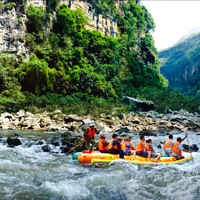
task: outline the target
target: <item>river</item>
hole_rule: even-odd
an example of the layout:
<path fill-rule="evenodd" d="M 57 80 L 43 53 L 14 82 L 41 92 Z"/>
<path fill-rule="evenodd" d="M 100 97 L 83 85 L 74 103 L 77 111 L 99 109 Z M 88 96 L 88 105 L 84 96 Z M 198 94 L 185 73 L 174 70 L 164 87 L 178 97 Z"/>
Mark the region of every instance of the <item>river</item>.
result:
<path fill-rule="evenodd" d="M 4 136 L 0 143 L 0 199 L 27 200 L 32 199 L 41 200 L 45 199 L 58 200 L 85 200 L 96 200 L 100 199 L 104 200 L 108 199 L 119 200 L 133 199 L 142 200 L 149 200 L 154 199 L 159 200 L 168 199 L 166 200 L 200 199 L 200 161 L 199 152 L 193 153 L 194 161 L 194 165 L 192 162 L 181 164 L 176 164 L 154 167 L 156 168 L 146 167 L 140 167 L 128 163 L 124 164 L 118 164 L 105 167 L 85 166 L 80 165 L 77 161 L 72 160 L 71 155 L 64 156 L 55 162 L 50 162 L 62 155 L 58 147 L 53 147 L 56 153 L 46 153 L 41 150 L 42 145 L 38 145 L 39 140 L 44 142 L 53 136 L 60 134 L 41 131 L 22 131 L 0 130 L 0 134 Z M 6 142 L 7 136 L 15 134 L 14 133 L 20 134 L 20 139 L 23 144 L 14 148 L 8 148 Z M 189 138 L 190 144 L 196 144 L 200 148 L 200 136 L 189 132 Z M 158 137 L 151 137 L 154 145 L 167 139 L 167 136 L 160 136 Z M 135 146 L 139 140 L 139 136 L 135 136 L 131 141 Z M 182 133 L 173 137 L 182 137 L 186 134 Z M 189 156 L 188 152 L 183 154 Z M 187 144 L 187 139 L 183 143 Z M 162 151 L 156 148 L 157 151 Z"/>

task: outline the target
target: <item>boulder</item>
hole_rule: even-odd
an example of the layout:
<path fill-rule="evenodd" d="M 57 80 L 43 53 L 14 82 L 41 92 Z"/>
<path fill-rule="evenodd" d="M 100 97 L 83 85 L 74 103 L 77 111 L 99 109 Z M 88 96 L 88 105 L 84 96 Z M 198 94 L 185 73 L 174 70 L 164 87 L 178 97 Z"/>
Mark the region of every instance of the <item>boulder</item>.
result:
<path fill-rule="evenodd" d="M 62 133 L 61 137 L 63 138 L 67 138 L 72 136 L 73 134 L 73 132 L 71 131 L 67 131 L 63 133 Z"/>
<path fill-rule="evenodd" d="M 190 146 L 191 151 L 193 152 L 197 152 L 199 149 L 196 144 L 194 144 Z M 189 146 L 185 144 L 183 144 L 184 149 L 189 150 Z"/>
<path fill-rule="evenodd" d="M 73 115 L 69 115 L 64 117 L 65 122 L 67 123 L 77 121 L 77 122 L 81 122 L 83 120 L 81 116 L 80 118 L 79 116 L 75 114 Z"/>
<path fill-rule="evenodd" d="M 171 118 L 170 117 L 166 115 L 165 114 L 162 118 L 162 120 L 167 121 Z"/>
<path fill-rule="evenodd" d="M 113 119 L 111 115 L 109 115 L 105 117 L 107 118 L 106 119 L 110 120 L 114 120 Z"/>
<path fill-rule="evenodd" d="M 15 120 L 15 117 L 11 114 L 6 112 L 6 113 L 1 114 L 1 117 L 4 118 L 8 118 L 10 120 Z"/>
<path fill-rule="evenodd" d="M 86 117 L 82 120 L 83 124 L 87 124 L 91 123 L 91 121 L 89 117 Z"/>
<path fill-rule="evenodd" d="M 69 149 L 68 145 L 64 145 L 59 148 L 63 151 L 60 153 L 66 153 L 70 151 L 70 147 Z"/>
<path fill-rule="evenodd" d="M 135 124 L 140 124 L 141 120 L 142 119 L 136 117 L 132 119 L 131 122 Z"/>
<path fill-rule="evenodd" d="M 56 114 L 57 115 L 53 115 L 52 120 L 59 121 L 63 121 L 63 116 Z"/>
<path fill-rule="evenodd" d="M 53 138 L 52 139 L 50 143 L 55 146 L 60 146 L 60 142 L 59 138 L 55 138 L 57 137 Z"/>
<path fill-rule="evenodd" d="M 14 147 L 22 144 L 21 141 L 17 138 L 9 137 L 6 142 L 8 143 L 8 147 Z"/>
<path fill-rule="evenodd" d="M 157 136 L 156 132 L 157 134 L 157 131 L 147 130 L 143 130 L 139 133 L 140 137 L 141 135 L 146 136 Z"/>
<path fill-rule="evenodd" d="M 0 125 L 1 128 L 4 129 L 14 128 L 14 126 L 12 122 L 10 121 L 6 121 Z"/>
<path fill-rule="evenodd" d="M 170 121 L 177 122 L 182 124 L 184 120 L 187 120 L 187 117 L 182 116 L 178 115 L 171 115 L 170 120 Z"/>
<path fill-rule="evenodd" d="M 63 147 L 62 145 L 61 147 L 62 151 L 66 153 L 66 150 L 68 153 L 68 151 L 72 152 L 74 151 L 78 151 L 82 150 L 83 142 L 82 137 L 78 136 L 70 136 L 70 134 L 68 134 L 68 137 L 64 137 L 62 140 Z"/>
<path fill-rule="evenodd" d="M 119 134 L 126 133 L 130 133 L 130 129 L 126 128 L 128 127 L 123 127 L 125 128 L 122 128 L 118 130 L 114 131 L 117 132 Z"/>
<path fill-rule="evenodd" d="M 61 114 L 63 112 L 61 110 L 57 109 L 52 113 L 57 114 Z"/>
<path fill-rule="evenodd" d="M 44 117 L 46 118 L 42 118 L 40 121 L 40 125 L 41 127 L 45 127 L 51 125 L 53 123 L 51 119 L 49 118 L 51 117 Z"/>
<path fill-rule="evenodd" d="M 113 126 L 115 122 L 112 120 L 106 119 L 102 119 L 102 123 L 103 121 L 106 125 L 110 126 Z"/>
<path fill-rule="evenodd" d="M 42 148 L 43 151 L 46 152 L 50 152 L 51 151 L 51 147 L 50 149 L 49 145 L 43 145 Z"/>
<path fill-rule="evenodd" d="M 191 147 L 191 151 L 193 152 L 197 152 L 199 149 L 196 144 L 193 144 Z"/>
<path fill-rule="evenodd" d="M 104 126 L 104 131 L 107 132 L 112 132 L 112 129 L 107 126 Z"/>
<path fill-rule="evenodd" d="M 123 97 L 125 103 L 128 105 L 130 105 L 134 103 L 135 105 L 135 110 L 140 110 L 145 111 L 154 110 L 154 104 L 150 102 L 144 101 L 142 101 L 138 99 L 126 96 Z"/>
<path fill-rule="evenodd" d="M 100 113 L 99 116 L 101 118 L 105 118 L 106 117 L 105 113 Z"/>
<path fill-rule="evenodd" d="M 81 136 L 82 137 L 84 132 L 85 132 L 88 126 L 89 125 L 81 125 L 83 126 L 79 126 L 78 129 L 75 130 L 73 134 L 76 136 Z"/>
<path fill-rule="evenodd" d="M 39 145 L 43 145 L 44 143 L 44 141 L 41 141 L 41 140 L 36 143 Z"/>
<path fill-rule="evenodd" d="M 197 112 L 194 112 L 194 115 L 198 117 L 200 116 Z"/>
<path fill-rule="evenodd" d="M 56 124 L 54 123 L 50 125 L 49 128 L 50 130 L 55 131 L 61 130 L 62 127 L 63 129 L 64 125 L 62 124 Z"/>
<path fill-rule="evenodd" d="M 126 120 L 126 115 L 122 114 L 119 114 L 118 117 L 120 120 Z"/>
<path fill-rule="evenodd" d="M 17 116 L 20 117 L 25 117 L 25 111 L 23 110 L 21 110 L 17 112 Z"/>
<path fill-rule="evenodd" d="M 34 114 L 30 113 L 31 112 L 26 112 L 26 116 L 29 117 L 34 118 L 35 117 Z"/>
<path fill-rule="evenodd" d="M 25 127 L 27 129 L 40 129 L 40 126 L 38 122 L 39 120 L 38 119 L 29 117 L 30 118 L 25 118 L 25 119 L 21 124 L 20 123 L 21 127 Z"/>
<path fill-rule="evenodd" d="M 161 149 L 162 147 L 160 143 L 159 145 L 158 143 L 157 148 Z"/>

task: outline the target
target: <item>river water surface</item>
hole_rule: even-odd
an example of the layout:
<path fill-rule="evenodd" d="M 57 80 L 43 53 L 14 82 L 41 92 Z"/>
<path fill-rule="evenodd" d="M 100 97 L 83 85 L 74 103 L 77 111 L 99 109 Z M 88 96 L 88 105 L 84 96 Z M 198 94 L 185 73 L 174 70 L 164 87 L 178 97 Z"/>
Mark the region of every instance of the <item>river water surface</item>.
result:
<path fill-rule="evenodd" d="M 194 161 L 194 165 L 192 162 L 181 164 L 176 164 L 154 167 L 156 168 L 146 167 L 141 167 L 130 164 L 118 164 L 105 167 L 83 166 L 72 160 L 71 155 L 65 156 L 54 162 L 50 162 L 62 155 L 58 147 L 52 147 L 56 153 L 46 153 L 41 150 L 42 145 L 38 145 L 38 141 L 45 141 L 60 133 L 46 133 L 39 131 L 11 131 L 1 130 L 0 134 L 5 136 L 0 143 L 0 199 L 21 199 L 37 199 L 67 200 L 69 199 L 92 200 L 103 199 L 124 200 L 128 199 L 149 200 L 154 199 L 158 200 L 169 199 L 169 200 L 200 199 L 200 161 L 199 152 L 193 153 Z M 15 134 L 13 133 L 21 134 L 19 138 L 23 144 L 14 148 L 8 148 L 6 142 L 7 136 Z M 190 144 L 196 144 L 200 148 L 200 136 L 189 132 L 189 138 Z M 169 137 L 165 136 L 151 137 L 153 141 L 154 146 L 161 141 L 165 141 Z M 139 140 L 139 136 L 135 136 L 132 140 L 133 145 L 136 145 Z M 173 138 L 182 137 L 186 134 L 183 133 L 175 136 Z M 191 154 L 186 153 L 183 155 L 188 156 Z M 187 139 L 183 143 L 187 144 Z M 160 150 L 155 148 L 158 152 Z"/>

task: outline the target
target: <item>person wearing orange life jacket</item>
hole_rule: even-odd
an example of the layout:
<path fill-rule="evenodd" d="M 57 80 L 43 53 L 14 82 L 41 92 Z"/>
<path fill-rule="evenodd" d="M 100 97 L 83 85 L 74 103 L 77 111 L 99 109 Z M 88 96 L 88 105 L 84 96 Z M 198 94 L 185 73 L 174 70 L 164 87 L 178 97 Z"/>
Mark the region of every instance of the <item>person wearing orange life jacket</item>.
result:
<path fill-rule="evenodd" d="M 140 137 L 140 142 L 137 144 L 136 155 L 147 158 L 148 156 L 148 162 L 151 162 L 150 157 L 151 159 L 151 149 L 147 148 L 145 145 L 145 138 L 142 134 Z M 146 150 L 144 149 L 149 150 L 148 152 L 143 150 Z"/>
<path fill-rule="evenodd" d="M 135 159 L 136 153 L 135 148 L 133 146 L 131 142 L 131 137 L 129 136 L 125 138 L 123 143 L 122 146 L 122 150 L 124 151 L 125 155 L 129 155 L 133 154 Z"/>
<path fill-rule="evenodd" d="M 85 142 L 84 144 L 84 148 L 88 150 L 90 149 L 90 144 L 92 144 L 92 146 L 96 144 L 95 141 L 95 134 L 99 134 L 100 130 L 98 132 L 94 126 L 96 125 L 94 123 L 90 123 L 88 127 L 84 133 L 83 135 L 84 137 Z"/>
<path fill-rule="evenodd" d="M 123 150 L 125 155 L 131 155 L 131 148 L 130 139 L 131 138 L 127 137 L 123 140 L 125 141 L 122 143 L 122 150 Z"/>
<path fill-rule="evenodd" d="M 118 136 L 117 134 L 113 134 L 112 137 L 113 138 L 110 142 L 108 146 L 108 152 L 111 154 L 119 154 L 121 159 L 124 159 L 124 153 L 122 149 L 121 148 L 120 142 L 118 140 Z"/>
<path fill-rule="evenodd" d="M 163 149 L 164 147 L 165 154 L 167 154 L 170 158 L 172 155 L 172 149 L 175 142 L 173 139 L 173 135 L 169 135 L 169 140 L 165 141 L 164 145 Z M 185 140 L 187 136 L 187 134 L 182 140 L 181 138 L 181 142 Z"/>
<path fill-rule="evenodd" d="M 152 141 L 151 139 L 147 139 L 146 142 L 146 148 L 150 149 L 152 150 L 144 150 L 146 151 L 150 151 L 151 152 L 151 156 L 152 158 L 156 158 L 155 161 L 156 162 L 159 160 L 162 154 L 160 153 L 161 154 L 156 154 L 153 148 Z"/>
<path fill-rule="evenodd" d="M 102 134 L 101 133 L 99 142 L 98 147 L 100 152 L 103 153 L 108 153 L 108 144 L 109 144 L 106 140 L 105 134 Z"/>
<path fill-rule="evenodd" d="M 167 154 L 170 158 L 172 155 L 172 148 L 175 142 L 173 139 L 173 135 L 169 135 L 169 140 L 165 141 L 164 145 L 163 149 L 164 147 L 165 154 Z"/>
<path fill-rule="evenodd" d="M 182 155 L 182 151 L 186 152 L 191 153 L 191 151 L 185 150 L 182 145 L 181 143 L 183 139 L 182 139 L 179 137 L 178 137 L 176 142 L 175 142 L 173 147 L 172 150 L 172 156 L 177 160 L 183 159 L 185 157 L 183 156 Z M 186 136 L 187 138 L 187 135 Z"/>

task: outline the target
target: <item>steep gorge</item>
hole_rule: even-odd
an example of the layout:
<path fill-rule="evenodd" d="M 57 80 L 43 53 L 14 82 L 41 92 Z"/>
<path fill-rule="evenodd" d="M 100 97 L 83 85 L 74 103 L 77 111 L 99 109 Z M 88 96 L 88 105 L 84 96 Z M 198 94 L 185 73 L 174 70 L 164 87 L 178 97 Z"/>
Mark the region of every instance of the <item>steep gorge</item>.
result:
<path fill-rule="evenodd" d="M 5 1 L 1 5 L 1 31 L 0 82 L 0 112 L 8 111 L 14 112 L 22 108 L 34 112 L 32 109 L 42 109 L 51 110 L 57 108 L 62 108 L 64 112 L 83 114 L 88 115 L 93 109 L 102 110 L 102 106 L 108 112 L 117 104 L 122 102 L 122 96 L 129 96 L 140 99 L 153 101 L 157 110 L 178 109 L 183 105 L 187 105 L 190 111 L 194 111 L 198 104 L 192 99 L 188 99 L 175 93 L 167 88 L 168 82 L 160 73 L 160 63 L 151 33 L 154 30 L 155 26 L 152 16 L 142 4 L 137 1 L 131 0 L 126 1 L 110 0 L 47 0 L 43 1 L 25 0 Z M 126 108 L 131 110 L 131 106 Z M 123 108 L 122 103 L 119 107 Z"/>

